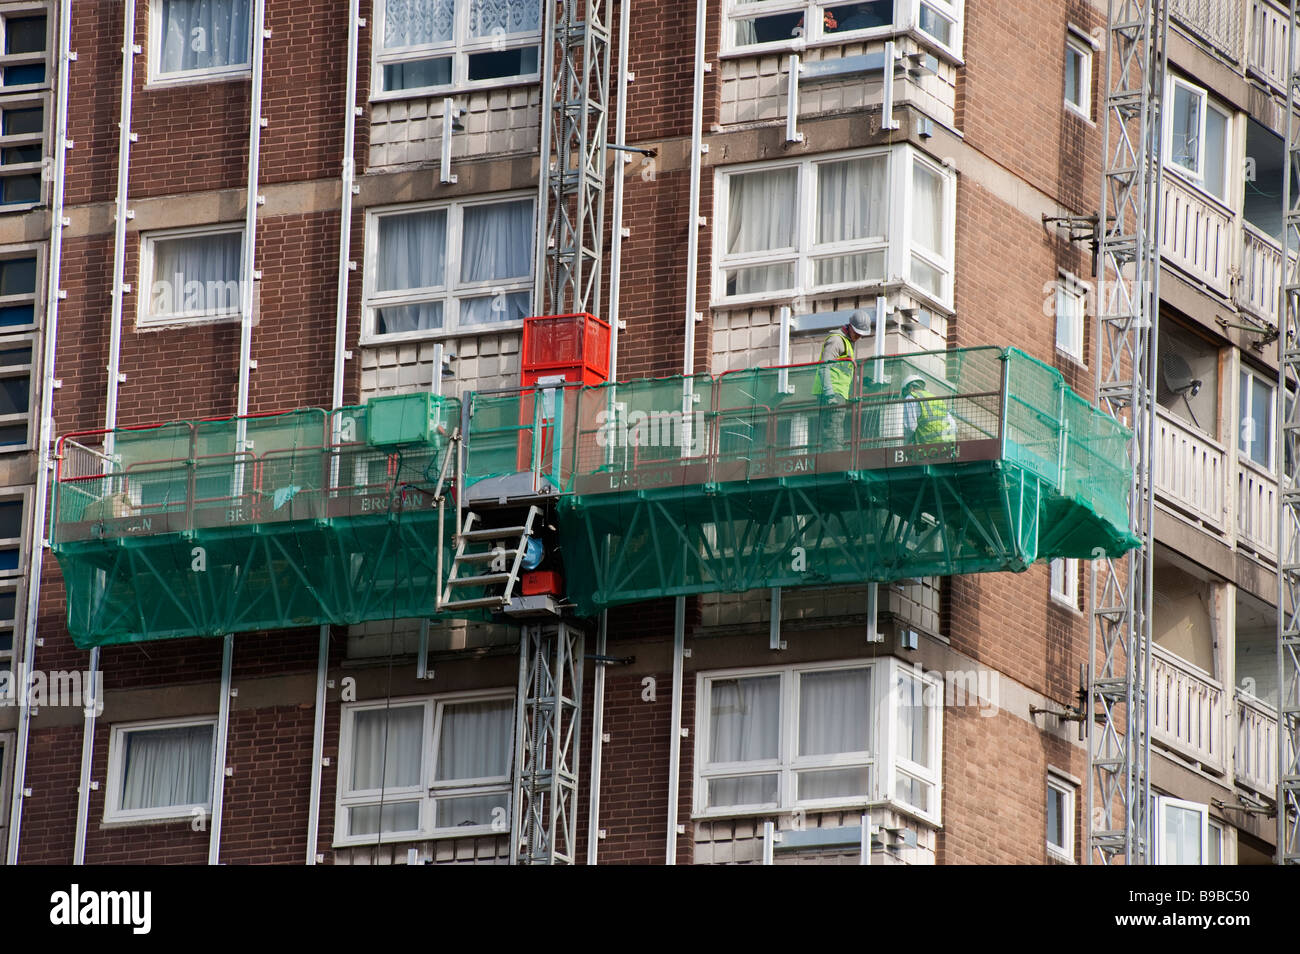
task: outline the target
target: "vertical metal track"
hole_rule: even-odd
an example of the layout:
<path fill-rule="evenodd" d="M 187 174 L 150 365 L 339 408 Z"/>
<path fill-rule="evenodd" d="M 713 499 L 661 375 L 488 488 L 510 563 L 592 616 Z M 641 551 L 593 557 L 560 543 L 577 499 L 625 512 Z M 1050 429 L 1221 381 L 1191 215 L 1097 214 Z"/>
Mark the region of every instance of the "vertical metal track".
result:
<path fill-rule="evenodd" d="M 1098 228 L 1096 406 L 1127 423 L 1134 430 L 1130 448 L 1134 471 L 1129 504 L 1130 530 L 1142 540 L 1142 547 L 1122 560 L 1100 559 L 1093 564 L 1093 598 L 1088 675 L 1089 708 L 1088 862 L 1142 864 L 1150 861 L 1150 745 L 1147 694 L 1149 681 L 1153 543 L 1152 444 L 1156 342 L 1158 333 L 1160 256 L 1158 239 L 1161 174 L 1160 106 L 1165 75 L 1168 10 L 1165 0 L 1109 0 L 1101 209 Z"/>
<path fill-rule="evenodd" d="M 523 626 L 520 651 L 520 704 L 516 719 L 516 798 L 513 817 L 511 862 L 522 864 L 574 864 L 576 859 L 577 784 L 584 639 L 582 630 L 563 621 Z"/>
<path fill-rule="evenodd" d="M 1278 669 L 1278 717 L 1277 860 L 1279 864 L 1300 864 L 1300 492 L 1292 475 L 1295 461 L 1300 460 L 1300 401 L 1287 401 L 1288 393 L 1300 393 L 1300 269 L 1290 257 L 1300 253 L 1300 196 L 1292 189 L 1293 178 L 1300 173 L 1300 135 L 1295 114 L 1300 86 L 1300 68 L 1294 42 L 1288 44 L 1288 85 L 1285 118 L 1287 171 L 1284 175 L 1283 300 L 1280 318 L 1278 388 L 1280 406 L 1275 447 L 1278 455 L 1279 484 L 1277 665 Z M 1300 21 L 1297 0 L 1290 0 L 1290 37 L 1295 38 Z"/>
<path fill-rule="evenodd" d="M 70 48 L 71 0 L 61 0 L 58 9 L 57 40 L 57 73 L 54 108 L 56 126 L 52 139 L 53 181 L 51 194 L 50 243 L 48 262 L 45 309 L 42 333 L 42 366 L 37 449 L 38 458 L 33 499 L 28 574 L 24 603 L 23 648 L 20 672 L 30 672 L 34 658 L 41 582 L 48 528 L 45 521 L 51 472 L 54 465 L 51 449 L 53 437 L 53 398 L 56 364 L 59 303 L 64 295 L 60 287 L 63 230 L 68 224 L 64 216 L 64 190 L 67 151 L 73 147 L 67 135 L 69 65 L 74 58 Z M 25 796 L 26 767 L 31 714 L 27 691 L 20 691 L 13 777 L 5 861 L 12 866 L 18 862 L 22 812 Z"/>

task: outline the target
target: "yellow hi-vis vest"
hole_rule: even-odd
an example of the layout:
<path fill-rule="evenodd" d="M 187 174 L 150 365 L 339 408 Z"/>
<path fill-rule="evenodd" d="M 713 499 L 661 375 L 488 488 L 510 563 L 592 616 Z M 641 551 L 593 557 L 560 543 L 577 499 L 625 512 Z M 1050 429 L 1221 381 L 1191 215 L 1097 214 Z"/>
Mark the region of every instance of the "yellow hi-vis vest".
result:
<path fill-rule="evenodd" d="M 854 347 L 849 338 L 841 331 L 836 331 L 829 334 L 824 342 L 819 360 L 825 362 L 826 346 L 834 336 L 842 340 L 845 352 L 830 370 L 831 388 L 834 394 L 847 400 L 850 394 L 854 370 Z M 823 375 L 819 369 L 814 386 L 814 395 L 824 394 Z"/>
<path fill-rule="evenodd" d="M 954 441 L 955 437 L 944 402 L 925 390 L 914 391 L 913 397 L 917 400 L 918 418 L 913 440 L 917 444 Z"/>

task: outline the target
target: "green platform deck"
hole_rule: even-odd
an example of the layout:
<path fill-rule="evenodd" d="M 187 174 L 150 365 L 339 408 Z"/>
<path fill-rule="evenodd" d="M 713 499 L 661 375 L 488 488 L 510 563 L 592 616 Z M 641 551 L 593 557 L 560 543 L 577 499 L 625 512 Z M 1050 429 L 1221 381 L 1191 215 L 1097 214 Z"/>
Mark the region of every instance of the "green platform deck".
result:
<path fill-rule="evenodd" d="M 977 348 L 859 361 L 849 401 L 829 408 L 814 395 L 818 365 L 627 382 L 596 387 L 467 395 L 464 482 L 469 491 L 491 478 L 529 475 L 531 488 L 556 494 L 567 597 L 586 616 L 605 607 L 668 595 L 1024 569 L 1038 559 L 1122 554 L 1138 542 L 1127 533 L 1128 431 L 1069 391 L 1059 372 L 1013 349 Z M 269 417 L 180 423 L 63 438 L 50 535 L 67 584 L 69 628 L 78 646 L 436 615 L 439 549 L 448 574 L 454 519 L 449 509 L 441 533 L 432 497 L 462 405 L 456 400 L 409 395 L 333 412 L 307 410 Z M 898 387 L 917 373 L 951 422 L 942 442 L 909 442 L 909 405 Z"/>

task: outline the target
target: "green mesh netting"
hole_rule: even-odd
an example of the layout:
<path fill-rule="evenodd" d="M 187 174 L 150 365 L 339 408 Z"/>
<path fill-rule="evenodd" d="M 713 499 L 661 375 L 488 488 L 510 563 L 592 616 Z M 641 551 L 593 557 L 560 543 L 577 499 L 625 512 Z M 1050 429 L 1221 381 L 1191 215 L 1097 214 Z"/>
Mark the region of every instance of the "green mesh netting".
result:
<path fill-rule="evenodd" d="M 436 425 L 424 442 L 384 446 L 369 442 L 367 407 L 300 411 L 267 417 L 187 422 L 64 439 L 53 505 L 51 538 L 67 584 L 69 630 L 79 647 L 195 635 L 212 635 L 310 625 L 433 615 L 438 587 L 438 516 L 432 499 L 451 432 L 461 416 L 457 400 L 431 398 L 426 405 Z M 444 574 L 451 558 L 444 548 Z M 420 413 L 417 404 L 401 413 Z"/>

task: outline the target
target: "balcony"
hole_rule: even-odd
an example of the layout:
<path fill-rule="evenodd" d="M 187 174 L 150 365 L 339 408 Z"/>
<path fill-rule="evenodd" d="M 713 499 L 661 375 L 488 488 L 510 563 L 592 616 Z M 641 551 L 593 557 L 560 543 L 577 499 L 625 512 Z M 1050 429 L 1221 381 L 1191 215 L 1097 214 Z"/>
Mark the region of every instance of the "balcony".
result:
<path fill-rule="evenodd" d="M 1176 266 L 1196 282 L 1225 298 L 1230 294 L 1231 241 L 1234 228 L 1234 220 L 1232 212 L 1190 185 L 1176 173 L 1167 169 L 1162 179 L 1161 230 L 1161 253 L 1166 264 Z"/>
<path fill-rule="evenodd" d="M 1235 696 L 1236 708 L 1236 730 L 1235 769 L 1237 783 L 1266 795 L 1275 796 L 1277 780 L 1277 740 L 1278 724 L 1274 708 L 1247 694 L 1237 692 Z"/>
<path fill-rule="evenodd" d="M 1271 563 L 1276 559 L 1277 510 L 1277 480 L 1272 474 L 1246 459 L 1239 458 L 1237 484 L 1237 535 L 1238 545 L 1248 549 Z"/>
<path fill-rule="evenodd" d="M 1160 646 L 1153 644 L 1150 696 L 1152 711 L 1151 731 L 1153 740 L 1216 773 L 1223 773 L 1226 768 L 1224 756 L 1224 691 L 1222 686 L 1207 673 Z"/>
<path fill-rule="evenodd" d="M 1244 23 L 1242 0 L 1170 0 L 1169 9 L 1172 19 L 1209 44 L 1235 63 L 1241 61 Z M 1253 17 L 1255 3 L 1251 3 L 1252 21 Z"/>
<path fill-rule="evenodd" d="M 1247 73 L 1262 80 L 1280 95 L 1285 95 L 1287 62 L 1286 37 L 1289 27 L 1289 11 L 1280 4 L 1269 0 L 1249 0 L 1246 59 Z M 1218 0 L 1202 0 L 1207 3 L 1214 3 Z"/>
<path fill-rule="evenodd" d="M 1225 448 L 1210 438 L 1187 427 L 1163 409 L 1158 409 L 1156 425 L 1154 464 L 1156 490 L 1165 500 L 1193 519 L 1220 533 L 1226 529 L 1225 524 L 1228 457 Z"/>
<path fill-rule="evenodd" d="M 1278 308 L 1281 278 L 1281 249 L 1273 239 L 1249 223 L 1243 221 L 1242 251 L 1239 269 L 1241 274 L 1237 296 L 1237 304 L 1239 308 L 1270 324 L 1276 324 L 1279 312 Z"/>

